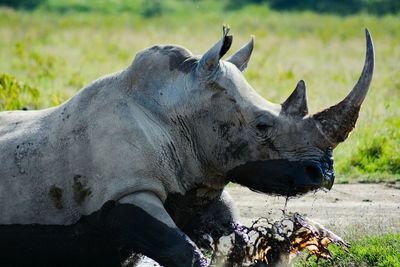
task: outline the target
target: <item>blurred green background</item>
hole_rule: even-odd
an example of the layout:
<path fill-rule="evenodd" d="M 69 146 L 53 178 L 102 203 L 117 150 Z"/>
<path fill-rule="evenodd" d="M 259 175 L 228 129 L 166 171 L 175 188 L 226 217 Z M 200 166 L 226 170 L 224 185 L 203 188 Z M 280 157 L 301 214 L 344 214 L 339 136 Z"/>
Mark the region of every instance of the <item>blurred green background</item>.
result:
<path fill-rule="evenodd" d="M 256 36 L 255 50 L 245 75 L 251 85 L 263 96 L 272 102 L 282 102 L 292 91 L 298 80 L 303 79 L 307 82 L 310 111 L 314 112 L 338 102 L 350 91 L 357 80 L 363 65 L 365 49 L 364 27 L 368 27 L 374 39 L 376 51 L 376 71 L 370 91 L 364 104 L 356 128 L 348 140 L 335 150 L 336 168 L 339 182 L 391 182 L 400 181 L 400 63 L 400 0 L 303 0 L 254 0 L 250 1 L 170 0 L 160 1 L 140 0 L 136 1 L 118 0 L 0 0 L 0 110 L 45 108 L 62 103 L 81 88 L 100 76 L 117 71 L 128 66 L 137 52 L 151 45 L 161 43 L 176 43 L 186 47 L 196 54 L 202 54 L 221 37 L 221 24 L 229 24 L 234 38 L 232 52 L 248 41 L 251 34 Z"/>

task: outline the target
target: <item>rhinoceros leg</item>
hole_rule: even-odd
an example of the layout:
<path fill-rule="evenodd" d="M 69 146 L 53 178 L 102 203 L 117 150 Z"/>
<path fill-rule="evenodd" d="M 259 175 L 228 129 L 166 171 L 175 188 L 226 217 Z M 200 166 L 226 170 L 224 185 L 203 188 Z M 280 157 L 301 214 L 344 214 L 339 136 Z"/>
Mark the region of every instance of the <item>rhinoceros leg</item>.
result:
<path fill-rule="evenodd" d="M 186 224 L 182 226 L 182 229 L 195 241 L 199 240 L 199 235 L 208 234 L 215 239 L 217 239 L 223 235 L 228 235 L 234 231 L 239 219 L 238 212 L 231 197 L 226 191 L 222 191 L 220 195 L 211 201 L 201 209 L 193 213 L 190 220 Z"/>
<path fill-rule="evenodd" d="M 220 261 L 217 266 L 240 266 L 243 252 L 241 248 L 248 243 L 248 237 L 243 228 L 239 222 L 239 215 L 232 199 L 225 190 L 221 194 L 206 205 L 192 214 L 192 218 L 185 224 L 181 227 L 199 247 L 207 250 L 214 249 L 211 246 L 209 236 L 215 241 L 219 240 L 223 236 L 227 236 L 234 234 L 235 245 L 232 252 L 223 265 Z"/>
<path fill-rule="evenodd" d="M 238 214 L 233 201 L 227 192 L 222 190 L 210 191 L 193 191 L 183 195 L 178 194 L 169 196 L 165 204 L 167 210 L 179 227 L 195 242 L 197 246 L 205 249 L 209 249 L 209 236 L 214 240 L 218 240 L 222 236 L 226 236 L 235 232 L 236 240 L 245 242 L 246 235 L 240 231 L 241 229 L 238 219 Z"/>
<path fill-rule="evenodd" d="M 109 235 L 117 247 L 123 251 L 140 253 L 153 259 L 161 265 L 166 267 L 171 266 L 205 266 L 206 263 L 199 250 L 189 237 L 178 228 L 165 210 L 162 203 L 154 194 L 146 192 L 140 192 L 124 198 L 109 211 L 105 220 Z"/>

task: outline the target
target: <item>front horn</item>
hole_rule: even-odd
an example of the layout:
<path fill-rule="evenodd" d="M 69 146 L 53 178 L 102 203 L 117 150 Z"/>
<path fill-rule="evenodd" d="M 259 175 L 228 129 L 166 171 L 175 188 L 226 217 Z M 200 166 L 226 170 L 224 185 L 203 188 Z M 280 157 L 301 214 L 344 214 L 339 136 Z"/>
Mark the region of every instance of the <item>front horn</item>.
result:
<path fill-rule="evenodd" d="M 374 66 L 374 50 L 373 41 L 367 28 L 366 31 L 366 57 L 362 73 L 358 81 L 350 93 L 338 104 L 313 115 L 312 117 L 316 122 L 318 126 L 332 147 L 334 147 L 339 143 L 345 140 L 354 127 L 358 117 L 359 111 L 367 93 L 373 76 Z"/>

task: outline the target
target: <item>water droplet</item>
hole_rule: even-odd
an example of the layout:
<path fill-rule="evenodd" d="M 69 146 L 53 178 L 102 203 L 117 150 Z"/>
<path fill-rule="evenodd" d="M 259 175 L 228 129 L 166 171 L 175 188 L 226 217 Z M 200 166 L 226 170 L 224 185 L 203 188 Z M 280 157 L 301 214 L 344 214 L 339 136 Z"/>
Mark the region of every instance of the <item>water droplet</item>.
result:
<path fill-rule="evenodd" d="M 284 209 L 282 210 L 284 215 L 286 215 L 286 212 L 289 199 L 289 196 L 286 196 L 285 200 Z"/>

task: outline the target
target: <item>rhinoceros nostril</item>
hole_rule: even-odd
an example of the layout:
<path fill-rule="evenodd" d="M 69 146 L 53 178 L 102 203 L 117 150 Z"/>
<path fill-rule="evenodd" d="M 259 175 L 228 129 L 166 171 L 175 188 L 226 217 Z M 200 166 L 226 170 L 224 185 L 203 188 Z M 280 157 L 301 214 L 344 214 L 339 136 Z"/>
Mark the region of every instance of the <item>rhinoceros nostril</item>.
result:
<path fill-rule="evenodd" d="M 322 176 L 322 174 L 319 168 L 315 166 L 306 166 L 305 168 L 305 172 L 310 179 L 314 182 L 321 182 Z"/>

